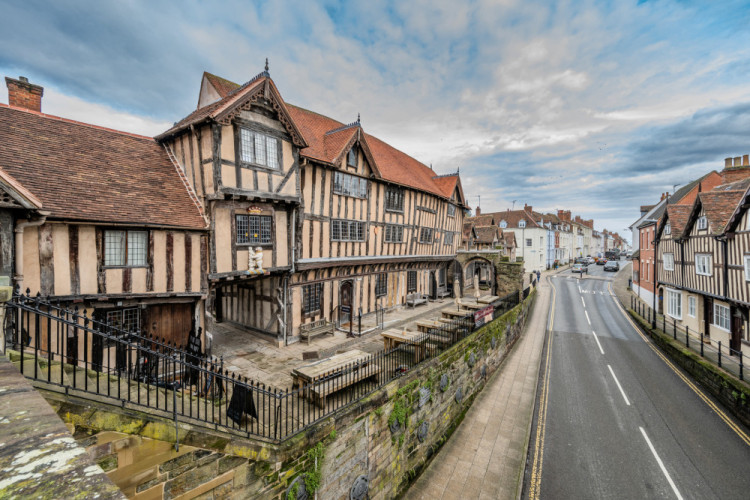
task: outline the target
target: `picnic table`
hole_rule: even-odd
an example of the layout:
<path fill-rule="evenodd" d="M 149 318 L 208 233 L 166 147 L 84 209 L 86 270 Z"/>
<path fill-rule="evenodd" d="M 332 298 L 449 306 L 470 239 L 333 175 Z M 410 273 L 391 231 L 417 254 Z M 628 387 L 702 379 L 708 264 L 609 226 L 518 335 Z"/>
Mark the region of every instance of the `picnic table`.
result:
<path fill-rule="evenodd" d="M 325 359 L 296 368 L 292 370 L 293 386 L 306 389 L 300 392 L 300 396 L 306 398 L 324 409 L 326 402 L 326 397 L 334 392 L 343 389 L 368 378 L 375 377 L 379 374 L 380 367 L 369 361 L 370 355 L 362 350 L 353 349 L 344 353 L 338 354 Z"/>
<path fill-rule="evenodd" d="M 424 356 L 425 345 L 420 341 L 424 339 L 424 335 L 422 332 L 396 329 L 389 329 L 380 333 L 384 340 L 384 346 L 387 351 L 402 344 L 410 345 L 414 347 L 415 362 L 419 362 Z"/>
<path fill-rule="evenodd" d="M 461 309 L 455 310 L 457 309 L 449 309 L 441 311 L 442 316 L 448 318 L 462 318 L 474 313 L 472 311 L 465 309 Z"/>
<path fill-rule="evenodd" d="M 430 330 L 440 328 L 444 326 L 444 324 L 436 320 L 418 320 L 416 324 L 418 331 L 422 333 L 429 333 Z"/>
<path fill-rule="evenodd" d="M 479 302 L 475 303 L 468 303 L 462 302 L 458 304 L 463 308 L 473 311 L 479 310 L 485 308 L 489 304 Z"/>
<path fill-rule="evenodd" d="M 491 295 L 488 295 L 480 297 L 477 300 L 478 303 L 486 304 L 490 304 L 500 299 L 500 297 L 498 296 Z"/>

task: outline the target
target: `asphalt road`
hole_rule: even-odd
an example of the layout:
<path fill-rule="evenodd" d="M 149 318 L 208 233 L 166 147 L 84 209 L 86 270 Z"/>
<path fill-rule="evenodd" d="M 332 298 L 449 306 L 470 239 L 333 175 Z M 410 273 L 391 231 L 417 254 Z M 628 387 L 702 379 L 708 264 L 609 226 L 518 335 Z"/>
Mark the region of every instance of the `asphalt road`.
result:
<path fill-rule="evenodd" d="M 570 499 L 645 498 L 750 499 L 750 439 L 748 430 L 727 415 L 720 405 L 694 385 L 690 378 L 660 355 L 659 350 L 638 333 L 622 312 L 609 286 L 614 273 L 605 273 L 601 266 L 591 265 L 589 275 L 581 279 L 567 271 L 550 279 L 554 292 L 550 314 L 551 334 L 548 338 L 542 363 L 537 403 L 524 482 L 524 498 Z"/>

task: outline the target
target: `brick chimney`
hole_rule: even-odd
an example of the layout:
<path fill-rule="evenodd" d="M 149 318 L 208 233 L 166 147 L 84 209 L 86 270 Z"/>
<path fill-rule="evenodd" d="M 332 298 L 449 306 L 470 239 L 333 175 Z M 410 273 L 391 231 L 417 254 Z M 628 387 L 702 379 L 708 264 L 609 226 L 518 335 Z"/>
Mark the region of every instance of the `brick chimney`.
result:
<path fill-rule="evenodd" d="M 481 208 L 478 206 L 476 207 L 475 216 L 477 216 L 481 215 Z"/>
<path fill-rule="evenodd" d="M 43 92 L 43 87 L 41 86 L 29 83 L 28 78 L 20 76 L 18 80 L 7 77 L 5 79 L 8 90 L 8 101 L 9 105 L 34 111 L 41 112 L 41 103 Z"/>
<path fill-rule="evenodd" d="M 524 210 L 530 212 L 532 212 L 533 211 L 532 206 L 525 204 L 524 205 Z"/>
<path fill-rule="evenodd" d="M 745 155 L 741 157 L 727 158 L 725 160 L 725 168 L 720 173 L 722 180 L 722 184 L 726 184 L 738 181 L 750 177 L 750 155 Z"/>
<path fill-rule="evenodd" d="M 559 210 L 558 208 L 558 218 L 563 221 L 571 221 L 571 215 L 572 215 L 570 210 Z"/>

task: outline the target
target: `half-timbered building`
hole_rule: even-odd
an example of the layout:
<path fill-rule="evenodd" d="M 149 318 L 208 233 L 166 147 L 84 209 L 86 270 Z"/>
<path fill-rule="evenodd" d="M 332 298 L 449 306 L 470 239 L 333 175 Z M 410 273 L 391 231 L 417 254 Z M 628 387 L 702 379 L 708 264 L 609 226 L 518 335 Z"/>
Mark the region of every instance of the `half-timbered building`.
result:
<path fill-rule="evenodd" d="M 4 192 L 2 208 L 2 273 L 12 274 L 14 283 L 34 296 L 38 293 L 65 306 L 75 306 L 90 318 L 104 320 L 122 329 L 153 334 L 173 344 L 186 344 L 189 332 L 203 326 L 203 314 L 207 285 L 204 271 L 208 265 L 206 223 L 200 205 L 161 145 L 154 139 L 95 126 L 41 113 L 42 88 L 23 79 L 6 78 L 11 105 L 0 104 L 0 188 Z M 108 354 L 102 342 L 85 344 L 76 340 L 66 348 L 70 356 L 97 360 Z M 53 342 L 67 342 L 54 336 Z M 38 98 L 23 98 L 25 93 Z"/>
<path fill-rule="evenodd" d="M 461 240 L 465 201 L 458 174 L 438 176 L 431 168 L 364 131 L 359 119 L 347 124 L 285 102 L 266 70 L 242 86 L 207 73 L 203 74 L 198 109 L 156 138 L 169 150 L 204 205 L 210 222 L 209 315 L 213 321 L 229 321 L 285 344 L 298 336 L 300 326 L 320 319 L 345 325 L 353 316 L 401 306 L 409 293 L 418 292 L 436 297 L 453 285 L 447 274 Z M 262 253 L 262 266 L 254 266 L 258 253 Z"/>

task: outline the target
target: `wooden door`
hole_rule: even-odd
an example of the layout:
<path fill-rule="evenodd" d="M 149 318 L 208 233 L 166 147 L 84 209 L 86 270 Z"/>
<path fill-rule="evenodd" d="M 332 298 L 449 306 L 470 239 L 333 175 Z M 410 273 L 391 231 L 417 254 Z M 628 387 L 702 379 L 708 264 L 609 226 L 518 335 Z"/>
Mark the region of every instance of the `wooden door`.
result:
<path fill-rule="evenodd" d="M 340 287 L 339 306 L 339 322 L 342 326 L 349 323 L 351 319 L 352 300 L 353 288 L 353 282 L 349 280 L 342 282 Z"/>
<path fill-rule="evenodd" d="M 437 298 L 437 285 L 436 281 L 435 272 L 430 271 L 429 281 L 430 281 L 429 285 L 429 289 L 430 299 L 432 300 L 436 300 Z"/>
<path fill-rule="evenodd" d="M 741 310 L 736 307 L 731 307 L 731 325 L 730 348 L 734 351 L 730 354 L 738 354 L 741 349 L 741 343 L 742 331 L 744 323 L 744 318 Z"/>
<path fill-rule="evenodd" d="M 706 337 L 710 336 L 710 326 L 713 320 L 713 302 L 711 298 L 704 296 L 704 333 Z"/>
<path fill-rule="evenodd" d="M 150 332 L 149 333 L 179 346 L 187 346 L 189 333 L 193 326 L 193 303 L 174 303 L 151 306 L 146 310 L 144 330 Z"/>

